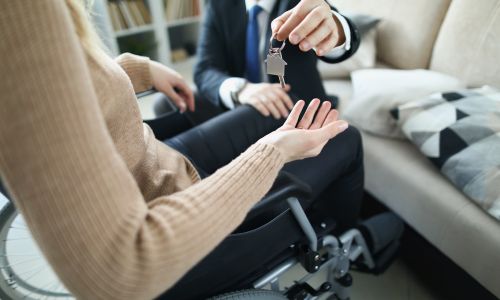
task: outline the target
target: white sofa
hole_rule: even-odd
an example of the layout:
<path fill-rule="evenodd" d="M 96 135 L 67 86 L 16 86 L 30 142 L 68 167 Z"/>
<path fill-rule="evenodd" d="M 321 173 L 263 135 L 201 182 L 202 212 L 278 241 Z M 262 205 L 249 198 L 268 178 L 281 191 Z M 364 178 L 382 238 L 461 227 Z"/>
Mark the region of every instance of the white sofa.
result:
<path fill-rule="evenodd" d="M 363 132 L 365 153 L 366 189 L 378 199 L 402 217 L 408 224 L 495 295 L 500 298 L 500 223 L 482 210 L 452 185 L 409 141 L 384 138 Z M 352 11 L 380 17 L 382 21 L 377 28 L 377 57 L 379 64 L 401 69 L 424 68 L 449 74 L 464 80 L 471 88 L 487 84 L 500 87 L 500 0 L 332 0 L 341 11 Z M 341 112 L 349 103 L 352 92 L 350 80 L 324 79 L 324 84 L 329 94 L 340 95 Z"/>

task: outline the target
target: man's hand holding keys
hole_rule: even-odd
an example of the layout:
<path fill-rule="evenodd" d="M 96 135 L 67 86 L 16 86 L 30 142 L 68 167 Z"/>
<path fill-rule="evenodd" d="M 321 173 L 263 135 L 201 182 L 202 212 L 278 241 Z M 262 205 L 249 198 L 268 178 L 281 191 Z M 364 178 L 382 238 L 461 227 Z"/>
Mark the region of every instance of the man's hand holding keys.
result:
<path fill-rule="evenodd" d="M 305 52 L 315 48 L 316 55 L 323 56 L 335 47 L 345 42 L 345 36 L 340 22 L 334 14 L 333 16 L 330 6 L 323 0 L 303 0 L 292 9 L 287 11 L 277 18 L 271 24 L 272 30 L 278 40 L 282 41 L 288 38 L 291 44 L 298 45 L 301 50 Z"/>

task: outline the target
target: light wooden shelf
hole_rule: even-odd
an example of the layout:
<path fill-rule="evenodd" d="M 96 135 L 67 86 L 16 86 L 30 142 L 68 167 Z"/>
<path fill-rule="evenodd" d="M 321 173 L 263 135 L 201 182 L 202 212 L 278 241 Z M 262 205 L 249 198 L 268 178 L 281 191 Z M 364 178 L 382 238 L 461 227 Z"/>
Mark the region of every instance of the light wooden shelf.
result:
<path fill-rule="evenodd" d="M 128 49 L 120 49 L 121 41 L 123 38 L 136 35 L 151 35 L 155 45 L 154 53 L 157 53 L 155 59 L 166 65 L 172 65 L 171 50 L 172 43 L 179 44 L 179 38 L 188 40 L 192 42 L 196 42 L 195 38 L 198 29 L 192 27 L 201 23 L 202 16 L 198 16 L 188 17 L 176 20 L 167 20 L 165 16 L 165 11 L 164 0 L 144 0 L 151 15 L 151 24 L 143 25 L 122 30 L 116 31 L 113 28 L 108 7 L 108 0 L 94 0 L 94 12 L 93 17 L 96 24 L 99 28 L 99 33 L 110 52 L 115 56 Z M 204 0 L 199 0 L 200 13 L 203 12 Z M 190 29 L 184 30 L 184 27 Z"/>
<path fill-rule="evenodd" d="M 154 30 L 154 26 L 151 24 L 147 24 L 149 25 L 144 25 L 130 28 L 114 32 L 115 36 L 115 37 L 119 38 L 128 36 L 142 33 L 152 31 Z"/>
<path fill-rule="evenodd" d="M 194 17 L 189 17 L 175 20 L 169 21 L 166 23 L 166 27 L 170 28 L 172 27 L 181 26 L 194 23 L 199 22 L 201 18 L 200 16 L 192 16 Z"/>

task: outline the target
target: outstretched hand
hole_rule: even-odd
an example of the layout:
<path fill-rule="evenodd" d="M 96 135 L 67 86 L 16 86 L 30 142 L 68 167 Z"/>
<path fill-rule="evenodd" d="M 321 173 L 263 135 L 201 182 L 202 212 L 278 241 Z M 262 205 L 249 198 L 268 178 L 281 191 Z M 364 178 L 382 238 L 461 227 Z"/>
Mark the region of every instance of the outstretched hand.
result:
<path fill-rule="evenodd" d="M 331 103 L 326 101 L 321 104 L 320 99 L 313 99 L 309 105 L 302 119 L 299 121 L 300 114 L 306 103 L 302 100 L 298 101 L 295 105 L 284 124 L 278 129 L 259 140 L 258 143 L 270 144 L 278 148 L 285 157 L 286 162 L 317 156 L 328 141 L 348 128 L 348 123 L 342 120 L 338 120 L 338 112 L 331 108 Z"/>

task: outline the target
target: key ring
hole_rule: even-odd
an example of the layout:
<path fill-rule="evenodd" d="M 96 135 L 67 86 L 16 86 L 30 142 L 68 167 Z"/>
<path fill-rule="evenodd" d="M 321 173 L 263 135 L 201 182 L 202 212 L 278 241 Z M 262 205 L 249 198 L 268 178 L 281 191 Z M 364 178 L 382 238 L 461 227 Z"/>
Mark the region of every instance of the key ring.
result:
<path fill-rule="evenodd" d="M 273 33 L 270 39 L 269 46 L 270 44 L 270 49 L 274 51 L 280 52 L 284 49 L 286 42 L 286 40 L 284 40 L 281 46 L 282 47 L 277 48 L 273 48 L 272 45 L 273 38 L 274 40 L 276 36 L 276 33 Z"/>

